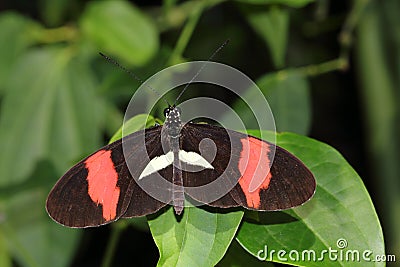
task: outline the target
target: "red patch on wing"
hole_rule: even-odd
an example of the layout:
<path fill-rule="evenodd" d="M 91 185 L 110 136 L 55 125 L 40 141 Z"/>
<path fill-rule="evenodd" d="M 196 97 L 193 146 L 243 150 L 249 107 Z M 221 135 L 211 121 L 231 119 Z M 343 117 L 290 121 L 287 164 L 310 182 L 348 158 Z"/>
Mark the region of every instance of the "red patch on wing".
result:
<path fill-rule="evenodd" d="M 88 158 L 85 162 L 86 167 L 88 171 L 87 182 L 88 180 L 88 193 L 94 203 L 102 205 L 103 214 L 103 218 L 108 221 L 115 219 L 118 201 L 120 193 L 120 189 L 117 185 L 118 178 L 118 174 L 115 169 L 114 164 L 111 158 L 111 151 L 101 150 Z"/>
<path fill-rule="evenodd" d="M 238 167 L 242 176 L 239 180 L 239 184 L 244 192 L 248 206 L 256 209 L 260 207 L 260 191 L 268 188 L 272 175 L 270 172 L 270 161 L 268 155 L 270 151 L 270 147 L 267 143 L 255 138 L 250 137 L 241 139 L 242 145 L 242 149 Z"/>

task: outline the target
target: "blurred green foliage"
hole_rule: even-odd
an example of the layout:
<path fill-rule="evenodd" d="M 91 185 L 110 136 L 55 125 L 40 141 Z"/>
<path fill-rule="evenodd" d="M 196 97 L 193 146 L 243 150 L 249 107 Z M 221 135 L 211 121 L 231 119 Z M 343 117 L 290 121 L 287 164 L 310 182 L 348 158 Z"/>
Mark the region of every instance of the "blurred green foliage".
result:
<path fill-rule="evenodd" d="M 232 42 L 213 59 L 238 68 L 255 80 L 268 100 L 276 119 L 277 130 L 307 135 L 320 127 L 328 127 L 330 120 L 319 126 L 316 121 L 320 112 L 326 115 L 330 110 L 318 109 L 318 98 L 312 97 L 332 86 L 344 86 L 330 76 L 335 71 L 346 71 L 356 75 L 350 87 L 362 112 L 358 116 L 364 127 L 362 138 L 368 155 L 364 173 L 369 173 L 370 180 L 363 180 L 373 188 L 373 198 L 384 230 L 387 254 L 400 252 L 400 232 L 397 225 L 400 220 L 399 116 L 400 60 L 399 2 L 395 0 L 380 2 L 376 0 L 355 0 L 340 4 L 327 0 L 248 0 L 227 1 L 221 0 L 187 1 L 165 0 L 150 6 L 148 2 L 40 0 L 27 3 L 20 0 L 5 6 L 0 14 L 0 137 L 2 149 L 0 156 L 0 266 L 85 266 L 73 260 L 79 252 L 82 231 L 63 227 L 51 221 L 44 209 L 46 196 L 58 178 L 77 161 L 107 143 L 109 137 L 118 138 L 125 108 L 139 83 L 99 56 L 98 51 L 110 55 L 143 79 L 170 65 L 191 60 L 206 60 L 228 37 Z M 382 233 L 375 209 L 361 179 L 337 151 L 322 143 L 294 134 L 278 134 L 278 143 L 301 158 L 317 177 L 317 194 L 309 204 L 278 215 L 246 213 L 241 225 L 242 212 L 223 214 L 190 207 L 179 224 L 170 210 L 149 218 L 150 229 L 160 253 L 159 266 L 188 265 L 193 258 L 204 263 L 199 266 L 212 266 L 221 260 L 219 266 L 244 266 L 252 261 L 259 263 L 253 256 L 268 243 L 272 249 L 324 249 L 336 246 L 337 239 L 346 238 L 350 249 L 371 249 L 376 255 L 385 253 Z M 131 226 L 147 230 L 143 218 L 115 223 L 111 227 L 111 238 L 105 253 L 95 257 L 105 266 L 112 265 L 121 233 Z M 249 116 L 238 99 L 213 91 L 211 95 L 226 100 L 244 120 Z M 320 262 L 288 262 L 305 266 L 353 266 L 355 262 L 334 262 L 327 260 Z M 157 119 L 151 118 L 145 126 L 133 120 L 129 126 L 130 131 L 153 124 Z M 194 86 L 183 97 L 188 98 L 203 94 L 202 88 Z M 130 266 L 144 251 L 129 251 Z M 162 119 L 163 102 L 154 109 L 154 117 Z M 148 106 L 154 104 L 154 94 L 149 90 L 149 95 L 142 103 Z M 291 218 L 285 223 L 272 222 L 274 216 Z M 342 99 L 334 98 L 331 104 L 341 110 Z M 353 120 L 346 125 L 357 125 Z M 371 263 L 380 267 L 384 263 Z"/>

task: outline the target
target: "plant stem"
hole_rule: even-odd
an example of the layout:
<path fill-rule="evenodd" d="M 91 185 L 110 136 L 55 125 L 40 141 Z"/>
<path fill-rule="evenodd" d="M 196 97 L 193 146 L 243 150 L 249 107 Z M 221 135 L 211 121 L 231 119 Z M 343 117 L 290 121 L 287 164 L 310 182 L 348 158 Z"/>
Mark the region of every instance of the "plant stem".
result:
<path fill-rule="evenodd" d="M 115 253 L 115 251 L 117 247 L 117 243 L 121 234 L 128 224 L 122 221 L 112 223 L 111 227 L 112 227 L 110 240 L 109 240 L 107 248 L 103 258 L 101 266 L 104 267 L 109 267 L 111 266 L 113 257 Z"/>
<path fill-rule="evenodd" d="M 64 26 L 60 27 L 51 29 L 42 29 L 38 38 L 38 41 L 45 44 L 58 43 L 56 42 L 72 41 L 77 39 L 78 35 L 78 31 L 75 27 L 69 26 Z"/>
<path fill-rule="evenodd" d="M 348 67 L 348 61 L 343 58 L 339 58 L 328 61 L 318 64 L 314 64 L 297 68 L 293 70 L 301 75 L 306 76 L 316 76 L 337 70 L 346 70 Z M 289 69 L 288 71 L 294 71 Z"/>
<path fill-rule="evenodd" d="M 349 55 L 351 47 L 353 43 L 353 37 L 355 29 L 357 26 L 363 13 L 364 13 L 367 6 L 370 0 L 354 0 L 352 8 L 347 17 L 344 25 L 339 35 L 340 51 L 338 58 L 321 63 L 300 67 L 290 70 L 283 70 L 278 73 L 285 75 L 289 71 L 293 71 L 297 72 L 301 75 L 308 76 L 316 76 L 333 71 L 338 70 L 344 71 L 348 69 L 349 65 Z"/>
<path fill-rule="evenodd" d="M 366 8 L 370 0 L 354 0 L 352 8 L 346 19 L 341 31 L 339 35 L 340 51 L 340 57 L 348 61 L 349 57 L 350 50 L 353 43 L 353 37 L 355 29 L 359 23 L 360 19 Z"/>
<path fill-rule="evenodd" d="M 216 5 L 226 0 L 211 0 L 207 1 L 197 2 L 198 4 L 194 7 L 192 12 L 189 17 L 187 22 L 184 27 L 180 35 L 172 53 L 168 61 L 168 65 L 176 64 L 176 63 L 180 62 L 180 58 L 181 58 L 183 53 L 187 46 L 201 15 L 205 9 L 211 6 Z"/>

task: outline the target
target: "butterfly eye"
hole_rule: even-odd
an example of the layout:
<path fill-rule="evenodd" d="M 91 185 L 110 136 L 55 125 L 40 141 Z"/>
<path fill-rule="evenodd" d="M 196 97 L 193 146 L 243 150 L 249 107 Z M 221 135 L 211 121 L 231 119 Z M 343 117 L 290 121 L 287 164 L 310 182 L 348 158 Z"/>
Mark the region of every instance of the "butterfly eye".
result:
<path fill-rule="evenodd" d="M 164 115 L 166 118 L 170 111 L 170 108 L 168 107 L 169 108 L 165 108 L 163 114 L 164 112 Z"/>

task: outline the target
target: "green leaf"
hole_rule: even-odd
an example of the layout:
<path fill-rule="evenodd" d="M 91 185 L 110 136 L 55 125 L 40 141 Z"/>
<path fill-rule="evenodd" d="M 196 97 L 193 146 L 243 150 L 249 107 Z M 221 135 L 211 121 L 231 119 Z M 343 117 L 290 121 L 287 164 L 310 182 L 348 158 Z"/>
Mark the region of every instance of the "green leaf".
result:
<path fill-rule="evenodd" d="M 237 0 L 235 1 L 242 2 L 243 2 L 247 4 L 258 4 L 256 5 L 263 4 L 279 4 L 286 5 L 288 6 L 297 8 L 302 7 L 309 4 L 310 3 L 315 2 L 315 0 Z"/>
<path fill-rule="evenodd" d="M 310 90 L 308 82 L 306 78 L 291 71 L 287 71 L 284 75 L 279 72 L 265 75 L 256 82 L 259 88 L 267 99 L 274 117 L 277 131 L 286 131 L 295 132 L 301 134 L 307 134 L 309 130 L 311 122 L 311 109 Z M 245 103 L 240 98 L 232 105 L 234 110 L 239 114 L 241 118 L 246 124 L 248 128 L 257 126 L 247 122 L 252 122 L 253 118 L 252 110 L 248 109 Z M 264 110 L 266 107 L 259 107 L 254 103 L 260 103 L 257 98 L 260 96 L 256 93 L 257 88 L 248 88 L 243 95 L 243 99 L 247 99 L 252 104 L 251 108 L 255 110 Z M 232 114 L 224 114 L 224 121 L 230 121 Z"/>
<path fill-rule="evenodd" d="M 124 1 L 91 1 L 88 5 L 86 10 L 82 16 L 80 22 L 84 35 L 102 52 L 114 55 L 134 65 L 143 65 L 150 60 L 153 55 L 158 51 L 158 38 L 156 29 L 151 20 L 131 3 Z"/>
<path fill-rule="evenodd" d="M 45 200 L 50 188 L 50 183 L 56 175 L 55 171 L 47 161 L 42 161 L 37 167 L 31 177 L 27 182 L 5 188 L 0 188 L 0 213 L 2 218 L 0 220 L 0 232 L 4 237 L 6 241 L 6 249 L 19 266 L 69 266 L 73 255 L 77 246 L 81 231 L 64 227 L 52 221 L 45 211 Z"/>
<path fill-rule="evenodd" d="M 0 227 L 0 266 L 5 267 L 12 267 L 12 260 L 7 247 L 6 244 L 5 234 L 2 231 Z M 5 218 L 0 218 L 0 220 L 3 220 Z"/>
<path fill-rule="evenodd" d="M 0 233 L 4 234 L 6 240 L 7 248 L 19 264 L 19 266 L 29 266 L 33 267 L 46 266 L 69 266 L 71 258 L 75 251 L 80 231 L 63 227 L 50 220 L 44 209 L 44 205 L 47 191 L 40 188 L 34 190 L 22 191 L 13 195 L 10 199 L 0 201 L 0 213 L 5 217 L 0 225 Z"/>
<path fill-rule="evenodd" d="M 236 232 L 242 217 L 243 213 L 242 211 L 223 213 L 216 213 L 195 207 L 185 207 L 181 220 L 178 222 L 176 217 L 172 208 L 157 217 L 149 218 L 149 224 L 152 234 L 160 253 L 160 258 L 157 266 L 199 266 L 203 267 L 210 266 L 215 266 L 221 259 L 227 250 Z"/>
<path fill-rule="evenodd" d="M 220 267 L 245 267 L 249 266 L 254 267 L 271 267 L 275 265 L 271 262 L 267 262 L 267 263 L 259 260 L 251 255 L 245 250 L 240 245 L 235 239 L 231 244 L 227 252 L 223 258 L 218 264 L 217 266 Z"/>
<path fill-rule="evenodd" d="M 310 89 L 308 81 L 305 77 L 289 71 L 287 75 L 273 74 L 266 75 L 257 80 L 257 84 L 265 95 L 275 118 L 276 128 L 277 132 L 294 132 L 300 134 L 306 135 L 310 129 L 312 112 L 311 111 Z"/>
<path fill-rule="evenodd" d="M 363 252 L 367 250 L 373 251 L 371 257 L 384 254 L 384 243 L 382 231 L 375 209 L 361 179 L 341 155 L 331 147 L 312 139 L 293 134 L 286 133 L 277 135 L 277 144 L 291 152 L 301 159 L 312 171 L 317 181 L 317 187 L 315 196 L 302 206 L 283 212 L 258 213 L 256 220 L 244 222 L 236 238 L 244 248 L 255 256 L 262 251 L 260 256 L 265 256 L 264 250 L 268 255 L 272 250 L 276 250 L 271 260 L 268 256 L 267 260 L 304 266 L 361 266 L 384 266 L 385 263 L 360 261 L 330 260 L 328 254 L 324 255 L 323 259 L 311 261 L 291 260 L 288 255 L 293 250 L 300 252 L 300 260 L 302 251 L 315 251 L 317 258 L 321 256 L 322 251 L 331 249 L 341 251 L 345 254 L 355 250 L 359 252 L 361 258 Z M 287 253 L 284 257 L 287 261 L 278 258 L 277 253 L 281 249 Z M 347 247 L 340 249 L 337 242 L 342 239 L 347 242 Z"/>
<path fill-rule="evenodd" d="M 28 18 L 13 12 L 5 12 L 0 15 L 0 40 L 2 40 L 0 43 L 0 92 L 2 92 L 5 84 L 12 69 L 12 67 L 19 57 L 29 46 L 35 42 L 35 37 L 41 29 L 40 25 L 29 19 Z"/>
<path fill-rule="evenodd" d="M 276 6 L 271 6 L 268 10 L 264 10 L 257 7 L 246 6 L 242 8 L 245 13 L 248 20 L 250 24 L 259 35 L 261 36 L 268 46 L 270 50 L 274 64 L 278 68 L 282 68 L 284 65 L 286 52 L 288 31 L 289 29 L 289 14 L 287 10 Z"/>
<path fill-rule="evenodd" d="M 126 122 L 125 122 L 123 126 L 119 128 L 115 134 L 112 137 L 109 142 L 110 143 L 114 142 L 122 138 L 122 137 L 135 132 L 155 125 L 156 122 L 153 116 L 145 114 L 140 114 L 131 118 Z"/>
<path fill-rule="evenodd" d="M 63 172 L 82 155 L 87 154 L 98 148 L 100 142 L 99 119 L 102 115 L 102 110 L 94 93 L 95 84 L 87 62 L 70 58 L 69 50 L 55 49 L 36 49 L 26 54 L 15 66 L 7 84 L 7 94 L 3 100 L 0 115 L 0 139 L 2 143 L 3 153 L 0 153 L 0 186 L 18 183 L 26 180 L 38 161 L 42 159 L 49 159 L 55 166 L 59 173 Z"/>

